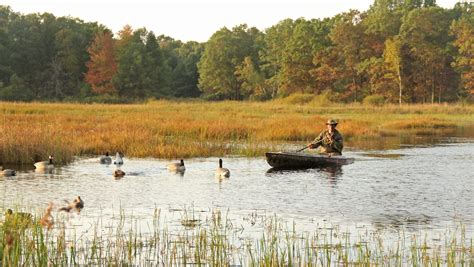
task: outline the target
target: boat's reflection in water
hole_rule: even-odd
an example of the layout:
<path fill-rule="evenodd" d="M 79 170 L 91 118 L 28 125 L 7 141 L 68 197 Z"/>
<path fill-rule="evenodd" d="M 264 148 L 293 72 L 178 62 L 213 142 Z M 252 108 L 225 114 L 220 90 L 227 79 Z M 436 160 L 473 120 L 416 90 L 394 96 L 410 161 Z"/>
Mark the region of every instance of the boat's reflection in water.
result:
<path fill-rule="evenodd" d="M 318 169 L 318 173 L 319 172 L 326 175 L 329 180 L 331 184 L 336 184 L 339 177 L 340 177 L 343 175 L 342 166 L 340 165 L 332 165 L 334 166 L 329 166 L 323 167 Z"/>
<path fill-rule="evenodd" d="M 283 169 L 279 168 L 271 168 L 266 171 L 267 176 L 272 176 L 273 174 L 277 174 L 278 176 L 285 175 L 292 175 L 296 173 L 315 173 L 315 172 L 323 175 L 326 176 L 329 182 L 334 185 L 337 184 L 339 178 L 343 175 L 342 166 L 343 165 L 327 165 L 329 166 L 324 166 L 316 168 L 300 169 L 295 169 L 287 168 Z"/>

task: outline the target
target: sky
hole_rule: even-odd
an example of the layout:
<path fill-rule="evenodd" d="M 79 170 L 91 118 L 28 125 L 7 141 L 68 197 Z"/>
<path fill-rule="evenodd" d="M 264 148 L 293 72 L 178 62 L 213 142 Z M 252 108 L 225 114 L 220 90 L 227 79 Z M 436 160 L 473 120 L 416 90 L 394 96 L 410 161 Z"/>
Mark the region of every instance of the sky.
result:
<path fill-rule="evenodd" d="M 230 28 L 244 23 L 251 27 L 256 27 L 262 31 L 286 18 L 296 19 L 302 17 L 307 19 L 331 17 L 339 13 L 354 9 L 362 11 L 367 10 L 374 0 L 298 0 L 293 1 L 285 0 L 243 0 L 239 1 L 231 0 L 174 0 L 138 0 L 134 1 L 126 0 L 9 0 L 1 0 L 0 5 L 8 5 L 15 11 L 23 14 L 48 12 L 58 16 L 67 16 L 76 17 L 87 22 L 98 22 L 106 26 L 115 33 L 122 29 L 124 25 L 129 24 L 135 29 L 143 27 L 157 35 L 163 34 L 182 41 L 192 41 L 204 42 L 208 40 L 213 33 L 224 27 Z M 446 8 L 452 8 L 458 0 L 438 0 L 437 5 Z"/>

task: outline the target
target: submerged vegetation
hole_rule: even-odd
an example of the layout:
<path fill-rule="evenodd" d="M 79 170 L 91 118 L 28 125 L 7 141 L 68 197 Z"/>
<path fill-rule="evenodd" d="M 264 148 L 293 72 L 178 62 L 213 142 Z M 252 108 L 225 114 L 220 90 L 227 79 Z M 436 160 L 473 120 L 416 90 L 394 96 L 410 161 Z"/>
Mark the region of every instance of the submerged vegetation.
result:
<path fill-rule="evenodd" d="M 198 220 L 188 218 L 185 212 L 177 224 L 161 215 L 161 210 L 156 209 L 153 215 L 138 219 L 121 211 L 117 218 L 99 218 L 86 232 L 81 234 L 81 229 L 66 228 L 68 217 L 56 216 L 54 228 L 46 229 L 36 222 L 25 224 L 21 221 L 5 218 L 0 228 L 0 256 L 1 264 L 7 266 L 33 265 L 38 266 L 65 265 L 147 265 L 151 263 L 160 264 L 164 266 L 194 264 L 200 265 L 225 266 L 236 264 L 251 266 L 337 266 L 341 265 L 420 266 L 471 266 L 474 262 L 474 249 L 472 241 L 463 227 L 430 236 L 423 232 L 408 233 L 400 230 L 393 234 L 393 240 L 385 240 L 383 230 L 363 231 L 358 234 L 350 233 L 338 225 L 316 226 L 313 230 L 305 231 L 297 230 L 295 223 L 286 224 L 279 217 L 266 215 L 241 218 L 238 228 L 235 220 L 215 209 Z M 143 228 L 143 220 L 147 220 L 147 226 Z M 242 223 L 253 230 L 245 229 Z M 102 225 L 101 221 L 107 221 L 106 225 Z M 194 223 L 182 223 L 190 221 Z"/>
<path fill-rule="evenodd" d="M 270 149 L 276 149 L 283 144 L 302 145 L 313 139 L 320 130 L 324 128 L 324 122 L 329 118 L 334 118 L 340 121 L 338 128 L 345 138 L 346 147 L 358 147 L 363 140 L 384 140 L 388 137 L 408 137 L 418 135 L 449 136 L 463 127 L 471 126 L 474 119 L 474 107 L 461 105 L 386 105 L 382 107 L 359 105 L 334 105 L 322 107 L 311 101 L 303 105 L 294 105 L 294 97 L 288 100 L 293 104 L 286 103 L 285 99 L 263 103 L 230 101 L 218 102 L 188 101 L 184 102 L 162 101 L 152 101 L 145 104 L 130 105 L 13 103 L 3 102 L 0 106 L 0 163 L 32 164 L 36 161 L 46 160 L 51 153 L 59 164 L 71 161 L 74 156 L 91 154 L 100 155 L 110 152 L 122 151 L 127 157 L 147 157 L 170 158 L 199 157 L 223 155 L 239 155 L 258 156 Z"/>

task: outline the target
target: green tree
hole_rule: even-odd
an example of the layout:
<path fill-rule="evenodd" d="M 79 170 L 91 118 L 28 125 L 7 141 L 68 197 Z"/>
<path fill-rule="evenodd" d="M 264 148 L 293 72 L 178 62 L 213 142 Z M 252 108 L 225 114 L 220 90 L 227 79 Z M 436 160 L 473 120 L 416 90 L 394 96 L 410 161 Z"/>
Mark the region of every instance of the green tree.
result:
<path fill-rule="evenodd" d="M 284 81 L 284 73 L 281 71 L 284 65 L 284 60 L 286 52 L 286 42 L 281 40 L 289 40 L 293 33 L 293 29 L 295 25 L 294 21 L 290 19 L 286 19 L 269 28 L 265 31 L 263 43 L 263 47 L 259 52 L 261 62 L 260 67 L 267 78 L 266 82 L 269 86 L 271 90 L 271 96 L 274 97 L 278 95 Z"/>
<path fill-rule="evenodd" d="M 174 97 L 199 97 L 201 93 L 197 85 L 198 85 L 199 75 L 197 65 L 201 58 L 204 50 L 204 44 L 199 43 L 197 42 L 191 41 L 181 45 L 181 46 L 175 49 L 175 54 L 177 58 L 177 62 L 176 66 L 172 71 L 173 82 L 171 86 L 173 93 Z"/>
<path fill-rule="evenodd" d="M 84 80 L 83 74 L 86 70 L 85 64 L 88 59 L 87 47 L 91 41 L 94 32 L 97 28 L 96 23 L 84 23 L 77 19 L 62 17 L 58 18 L 49 13 L 23 15 L 11 12 L 9 8 L 0 7 L 0 34 L 6 38 L 0 38 L 0 65 L 0 83 L 7 87 L 11 85 L 15 88 L 28 91 L 18 94 L 22 100 L 42 99 L 49 100 L 60 100 L 66 97 L 78 95 L 79 88 L 83 86 Z M 31 99 L 24 99 L 27 95 Z"/>
<path fill-rule="evenodd" d="M 372 57 L 363 61 L 357 65 L 357 70 L 360 75 L 366 77 L 365 82 L 364 91 L 360 92 L 364 95 L 364 100 L 366 95 L 381 95 L 388 99 L 392 98 L 392 93 L 390 81 L 387 76 L 383 58 L 376 57 Z"/>
<path fill-rule="evenodd" d="M 267 83 L 273 91 L 272 95 L 287 95 L 296 92 L 316 93 L 320 92 L 319 88 L 311 71 L 315 66 L 313 60 L 316 53 L 328 47 L 331 43 L 328 35 L 334 23 L 333 19 L 317 20 L 310 20 L 300 19 L 293 21 L 288 19 L 283 21 L 267 30 L 264 39 L 264 46 L 260 54 L 261 62 L 261 68 L 267 79 Z M 284 43 L 280 40 L 286 40 Z"/>
<path fill-rule="evenodd" d="M 27 86 L 25 82 L 15 74 L 13 74 L 10 79 L 8 83 L 9 85 L 2 88 L 0 85 L 0 99 L 11 101 L 27 101 L 32 100 L 34 96 L 32 95 L 31 91 L 27 89 Z"/>
<path fill-rule="evenodd" d="M 148 76 L 147 55 L 143 40 L 145 40 L 147 33 L 145 29 L 139 29 L 133 32 L 132 36 L 129 36 L 128 27 L 126 26 L 123 31 L 118 34 L 120 38 L 118 42 L 120 45 L 117 49 L 117 72 L 114 76 L 112 81 L 117 90 L 120 97 L 128 100 L 143 99 L 153 95 L 153 91 L 151 87 L 153 83 L 152 78 Z"/>
<path fill-rule="evenodd" d="M 176 97 L 198 97 L 201 93 L 197 85 L 199 75 L 197 69 L 197 64 L 199 61 L 204 50 L 204 45 L 193 41 L 185 43 L 167 36 L 160 36 L 159 40 L 165 59 L 166 64 L 164 70 L 169 78 L 170 90 L 170 95 Z"/>
<path fill-rule="evenodd" d="M 85 23 L 77 19 L 65 18 L 58 18 L 59 28 L 55 35 L 55 41 L 57 49 L 57 52 L 51 64 L 53 71 L 53 79 L 56 90 L 61 92 L 61 95 L 72 97 L 79 94 L 79 88 L 81 88 L 84 82 L 84 75 L 87 71 L 86 63 L 89 59 L 89 54 L 87 49 L 90 44 L 95 32 L 98 32 L 100 29 L 98 25 L 94 23 Z"/>
<path fill-rule="evenodd" d="M 9 26 L 16 15 L 12 11 L 9 7 L 0 5 L 0 89 L 4 85 L 10 84 L 9 83 L 10 78 L 13 73 L 11 66 L 9 55 L 10 51 L 10 41 Z"/>
<path fill-rule="evenodd" d="M 352 10 L 351 12 L 343 14 L 340 19 L 335 25 L 331 31 L 330 36 L 333 46 L 329 52 L 338 55 L 338 59 L 332 63 L 338 65 L 340 75 L 336 76 L 340 81 L 342 87 L 340 92 L 345 99 L 355 101 L 362 97 L 359 92 L 362 87 L 362 78 L 358 69 L 358 65 L 366 59 L 369 59 L 373 50 L 367 47 L 367 39 L 365 33 L 366 28 L 361 22 L 363 18 L 362 14 L 358 11 Z"/>
<path fill-rule="evenodd" d="M 384 58 L 386 64 L 386 68 L 388 71 L 386 75 L 391 80 L 395 81 L 398 86 L 399 92 L 398 97 L 398 101 L 400 105 L 402 104 L 403 90 L 402 70 L 403 66 L 402 61 L 403 58 L 402 53 L 402 44 L 399 38 L 392 39 L 387 39 L 385 43 Z"/>
<path fill-rule="evenodd" d="M 400 34 L 403 43 L 407 44 L 409 51 L 409 59 L 410 65 L 407 69 L 411 84 L 414 89 L 412 96 L 413 101 L 429 102 L 433 103 L 437 94 L 439 102 L 443 97 L 443 93 L 447 94 L 446 98 L 457 94 L 452 88 L 457 88 L 453 83 L 447 84 L 443 81 L 452 70 L 451 66 L 452 58 L 447 48 L 452 39 L 448 33 L 452 18 L 451 13 L 439 7 L 431 7 L 427 8 L 414 9 L 405 17 L 402 25 Z"/>
<path fill-rule="evenodd" d="M 283 54 L 283 59 L 281 71 L 281 87 L 285 94 L 289 94 L 294 92 L 311 93 L 317 93 L 314 78 L 309 71 L 314 68 L 313 59 L 315 54 L 327 46 L 327 36 L 329 31 L 322 27 L 317 27 L 324 23 L 324 22 L 318 20 L 308 21 L 300 19 L 295 22 L 292 35 L 286 43 L 286 47 Z"/>
<path fill-rule="evenodd" d="M 145 87 L 149 88 L 149 90 L 153 96 L 159 96 L 168 95 L 169 93 L 168 81 L 165 76 L 165 72 L 166 64 L 163 54 L 159 45 L 158 41 L 153 32 L 149 32 L 146 37 L 145 52 L 146 54 L 143 61 L 144 67 L 146 71 L 147 80 L 144 85 Z"/>
<path fill-rule="evenodd" d="M 271 97 L 270 91 L 266 89 L 265 78 L 262 74 L 257 68 L 253 62 L 251 57 L 245 57 L 245 58 L 241 65 L 236 67 L 235 75 L 237 76 L 237 80 L 241 83 L 241 90 L 243 97 L 247 99 L 258 100 L 265 100 Z"/>
<path fill-rule="evenodd" d="M 392 37 L 398 34 L 400 29 L 401 23 L 401 19 L 403 14 L 402 9 L 402 2 L 395 0 L 375 0 L 368 11 L 362 23 L 366 26 L 366 33 L 372 34 L 376 34 L 381 45 L 383 46 L 383 42 L 388 38 Z"/>
<path fill-rule="evenodd" d="M 19 16 L 11 21 L 8 28 L 8 33 L 10 38 L 9 49 L 9 60 L 7 61 L 12 74 L 16 75 L 16 79 L 8 79 L 11 80 L 15 80 L 19 79 L 27 86 L 34 98 L 38 99 L 46 97 L 46 93 L 44 89 L 46 82 L 44 73 L 49 69 L 46 63 L 51 61 L 45 59 L 42 49 L 41 40 L 41 33 L 40 29 L 41 25 L 38 15 L 34 14 L 33 15 Z"/>
<path fill-rule="evenodd" d="M 238 100 L 244 97 L 241 91 L 241 82 L 238 81 L 235 72 L 236 68 L 243 62 L 245 57 L 251 57 L 253 61 L 258 63 L 258 52 L 261 46 L 261 32 L 254 28 L 248 28 L 246 24 L 235 27 L 231 31 L 226 28 L 224 28 L 215 33 L 206 44 L 204 52 L 202 57 L 198 64 L 198 69 L 200 74 L 199 81 L 199 87 L 206 96 L 212 99 L 231 99 Z"/>
<path fill-rule="evenodd" d="M 257 29 L 241 25 L 230 30 L 225 28 L 218 31 L 204 44 L 193 42 L 184 43 L 167 36 L 156 36 L 145 29 L 133 30 L 128 24 L 120 31 L 116 40 L 109 36 L 107 45 L 111 48 L 101 51 L 94 38 L 94 33 L 107 31 L 106 27 L 68 17 L 56 17 L 51 14 L 22 14 L 13 12 L 9 7 L 0 6 L 0 99 L 19 100 L 59 100 L 90 96 L 92 92 L 113 94 L 132 100 L 150 97 L 203 97 L 211 99 L 263 99 L 300 92 L 318 94 L 329 90 L 342 101 L 360 101 L 367 95 L 380 95 L 393 102 L 430 102 L 453 101 L 472 92 L 473 84 L 472 63 L 472 6 L 459 3 L 452 9 L 440 9 L 434 0 L 375 0 L 367 12 L 349 11 L 324 20 L 286 19 L 260 33 Z"/>
<path fill-rule="evenodd" d="M 402 1 L 403 8 L 404 8 L 406 12 L 408 12 L 414 9 L 416 9 L 424 7 L 431 7 L 436 6 L 436 0 L 406 0 Z"/>
<path fill-rule="evenodd" d="M 474 96 L 474 13 L 469 12 L 459 20 L 454 22 L 451 26 L 451 34 L 455 36 L 454 44 L 458 51 L 453 65 L 456 69 L 459 74 L 460 74 L 463 88 L 463 90 L 472 97 Z"/>

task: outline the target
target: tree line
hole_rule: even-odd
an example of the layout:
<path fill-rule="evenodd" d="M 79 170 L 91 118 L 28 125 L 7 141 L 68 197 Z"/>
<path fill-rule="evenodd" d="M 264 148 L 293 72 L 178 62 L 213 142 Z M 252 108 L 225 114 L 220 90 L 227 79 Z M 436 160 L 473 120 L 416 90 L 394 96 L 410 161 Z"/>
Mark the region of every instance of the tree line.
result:
<path fill-rule="evenodd" d="M 16 101 L 44 100 L 49 101 L 90 101 L 109 102 L 138 101 L 150 98 L 190 98 L 199 97 L 211 100 L 267 100 L 299 93 L 319 95 L 323 94 L 333 101 L 353 102 L 376 96 L 392 103 L 430 103 L 474 99 L 474 16 L 471 5 L 459 3 L 449 9 L 438 7 L 434 0 L 376 0 L 366 12 L 351 10 L 326 19 L 286 19 L 263 31 L 245 24 L 217 30 L 205 44 L 191 41 L 185 43 L 163 35 L 158 36 L 144 28 L 134 29 L 127 25 L 116 34 L 97 22 L 87 23 L 77 18 L 57 17 L 49 13 L 24 15 L 13 11 L 8 6 L 0 6 L 0 99 Z"/>

